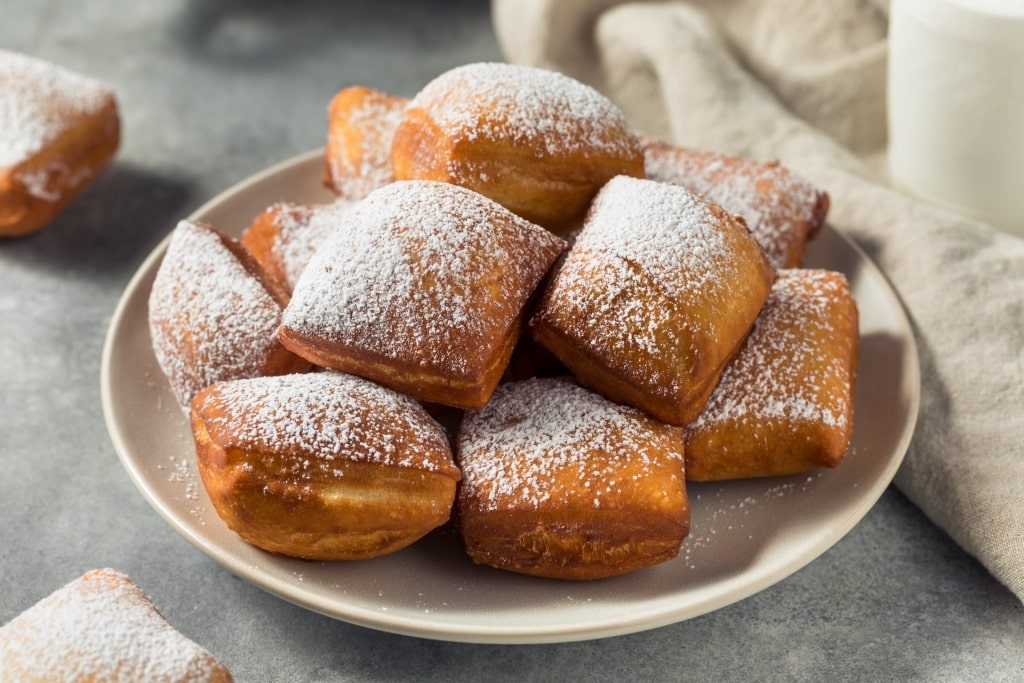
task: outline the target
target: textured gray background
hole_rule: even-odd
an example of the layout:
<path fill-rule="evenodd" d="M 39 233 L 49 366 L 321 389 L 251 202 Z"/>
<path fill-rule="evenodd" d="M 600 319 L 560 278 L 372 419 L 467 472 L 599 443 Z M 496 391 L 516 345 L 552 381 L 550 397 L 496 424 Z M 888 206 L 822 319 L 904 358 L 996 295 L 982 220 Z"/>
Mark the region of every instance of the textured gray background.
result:
<path fill-rule="evenodd" d="M 0 243 L 0 621 L 7 621 L 48 593 L 91 568 L 111 565 L 140 583 L 172 624 L 221 658 L 241 681 L 424 680 L 1024 680 L 1024 607 L 893 489 L 846 538 L 802 571 L 751 598 L 701 618 L 639 634 L 591 642 L 537 646 L 474 646 L 395 636 L 337 622 L 288 604 L 233 576 L 177 535 L 144 501 L 121 466 L 104 428 L 98 381 L 102 341 L 121 290 L 149 250 L 182 218 L 221 190 L 273 163 L 323 145 L 325 104 L 340 87 L 361 82 L 395 94 L 412 95 L 435 74 L 464 62 L 500 59 L 485 0 L 347 1 L 148 0 L 144 2 L 1 0 L 0 47 L 44 57 L 103 80 L 118 92 L 125 127 L 123 144 L 114 166 L 50 227 L 30 238 Z"/>

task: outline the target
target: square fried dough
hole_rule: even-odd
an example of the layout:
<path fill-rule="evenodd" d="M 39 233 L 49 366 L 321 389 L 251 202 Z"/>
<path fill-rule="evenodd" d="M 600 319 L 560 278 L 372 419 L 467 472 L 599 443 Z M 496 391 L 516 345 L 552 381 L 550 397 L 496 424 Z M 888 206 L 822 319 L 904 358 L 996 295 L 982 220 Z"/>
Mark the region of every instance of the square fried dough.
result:
<path fill-rule="evenodd" d="M 686 428 L 687 477 L 694 480 L 719 480 L 792 474 L 820 467 L 835 467 L 841 463 L 849 446 L 852 431 L 854 390 L 858 352 L 858 310 L 844 274 L 820 269 L 789 269 L 780 271 L 777 281 L 743 348 L 726 369 L 701 415 Z"/>
<path fill-rule="evenodd" d="M 609 182 L 597 196 L 576 242 L 546 288 L 530 324 L 532 336 L 568 366 L 582 384 L 613 400 L 635 406 L 666 422 L 682 426 L 698 415 L 725 365 L 742 343 L 767 297 L 775 273 L 742 220 L 679 186 L 620 176 Z"/>
<path fill-rule="evenodd" d="M 456 441 L 456 459 L 464 475 L 457 499 L 458 523 L 468 554 L 475 562 L 510 571 L 543 577 L 582 580 L 616 576 L 675 558 L 689 530 L 689 506 L 685 488 L 682 429 L 661 423 L 636 409 L 611 402 L 566 378 L 544 378 L 502 384 L 485 409 L 467 412 Z"/>
<path fill-rule="evenodd" d="M 502 376 L 521 331 L 527 305 L 535 289 L 566 246 L 564 240 L 529 222 L 470 189 L 432 181 L 399 181 L 374 192 L 344 217 L 344 224 L 317 250 L 299 280 L 284 314 L 278 337 L 285 346 L 314 363 L 365 377 L 424 401 L 462 408 L 482 407 Z"/>

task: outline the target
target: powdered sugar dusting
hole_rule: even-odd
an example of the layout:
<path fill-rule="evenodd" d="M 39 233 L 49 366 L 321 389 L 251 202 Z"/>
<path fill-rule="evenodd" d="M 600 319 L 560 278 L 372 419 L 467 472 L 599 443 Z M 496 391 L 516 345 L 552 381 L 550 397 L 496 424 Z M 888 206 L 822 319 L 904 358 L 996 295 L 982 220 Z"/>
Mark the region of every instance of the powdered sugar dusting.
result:
<path fill-rule="evenodd" d="M 279 231 L 276 236 L 272 248 L 279 260 L 286 286 L 292 290 L 316 250 L 341 223 L 341 218 L 356 205 L 356 201 L 340 198 L 330 204 L 313 206 L 289 204 L 279 204 L 274 207 L 273 221 Z"/>
<path fill-rule="evenodd" d="M 630 483 L 621 479 L 622 463 L 641 464 L 640 472 L 652 473 L 678 462 L 678 476 L 682 478 L 682 431 L 657 422 L 640 411 L 611 402 L 567 379 L 538 379 L 500 385 L 486 408 L 467 413 L 457 439 L 457 460 L 463 472 L 464 497 L 470 498 L 486 509 L 504 508 L 536 509 L 548 502 L 551 494 L 545 483 L 561 478 L 579 482 L 574 488 L 596 508 L 600 508 L 604 494 L 619 491 Z"/>
<path fill-rule="evenodd" d="M 576 249 L 607 251 L 627 261 L 641 264 L 647 274 L 673 299 L 690 299 L 695 294 L 707 292 L 709 287 L 720 288 L 726 284 L 721 280 L 737 267 L 720 228 L 722 220 L 713 213 L 706 201 L 684 189 L 668 184 L 619 176 L 610 181 L 596 197 L 584 228 L 576 243 Z"/>
<path fill-rule="evenodd" d="M 669 367 L 662 358 L 665 348 L 689 350 L 691 357 L 695 352 L 692 335 L 673 323 L 672 311 L 667 307 L 652 305 L 636 295 L 647 285 L 644 274 L 633 264 L 614 254 L 604 254 L 599 259 L 581 251 L 571 254 L 572 264 L 559 270 L 553 290 L 556 310 L 541 307 L 537 314 L 539 318 L 554 316 L 571 322 L 574 338 L 584 339 L 589 347 L 602 350 L 612 357 L 631 359 L 631 370 L 652 387 L 662 387 L 669 393 L 678 391 L 682 374 L 679 367 Z M 594 296 L 595 288 L 600 288 L 601 296 Z"/>
<path fill-rule="evenodd" d="M 644 145 L 646 175 L 650 179 L 679 185 L 705 197 L 733 213 L 742 216 L 773 266 L 777 268 L 798 265 L 792 262 L 794 254 L 803 254 L 803 243 L 819 229 L 825 217 L 818 214 L 823 192 L 776 161 L 763 163 L 717 153 L 692 150 L 647 140 Z"/>
<path fill-rule="evenodd" d="M 361 349 L 388 359 L 415 357 L 422 367 L 441 368 L 454 373 L 467 373 L 475 366 L 468 350 L 485 350 L 504 334 L 545 272 L 564 247 L 563 241 L 479 194 L 458 186 L 428 181 L 399 181 L 372 193 L 342 219 L 343 223 L 315 254 L 297 284 L 291 301 L 285 310 L 283 325 L 303 336 Z"/>
<path fill-rule="evenodd" d="M 133 680 L 159 682 L 200 681 L 231 681 L 231 675 L 212 655 L 169 625 L 130 577 L 111 569 L 91 571 L 43 599 L 0 629 L 0 652 L 5 665 L 4 680 L 105 681 Z"/>
<path fill-rule="evenodd" d="M 175 229 L 155 279 L 150 296 L 148 317 L 155 355 L 179 403 L 185 407 L 195 393 L 217 381 L 259 375 L 277 346 L 276 330 L 280 322 L 281 307 L 259 280 L 250 273 L 222 240 L 222 236 L 210 228 L 182 220 Z"/>
<path fill-rule="evenodd" d="M 217 384 L 197 399 L 197 409 L 214 441 L 223 447 L 256 452 L 280 459 L 280 474 L 286 481 L 303 482 L 318 473 L 333 473 L 341 460 L 368 462 L 457 475 L 451 456 L 447 435 L 415 400 L 355 376 L 329 371 L 239 380 Z"/>
<path fill-rule="evenodd" d="M 352 154 L 345 143 L 332 145 L 332 140 L 328 139 L 328 160 L 333 188 L 344 197 L 355 200 L 361 198 L 393 181 L 394 176 L 391 164 L 391 147 L 395 132 L 405 110 L 406 100 L 363 88 L 365 95 L 358 99 L 357 105 L 344 111 L 345 121 L 345 134 L 356 138 L 355 142 L 349 141 L 357 153 Z M 332 125 L 328 135 L 335 135 Z"/>
<path fill-rule="evenodd" d="M 425 86 L 410 102 L 409 109 L 421 108 L 429 112 L 435 124 L 453 138 L 474 139 L 480 137 L 534 149 L 555 157 L 571 153 L 586 156 L 601 154 L 619 156 L 636 151 L 635 137 L 622 134 L 629 129 L 624 115 L 612 102 L 592 88 L 560 73 L 537 68 L 501 63 L 475 63 L 452 69 Z"/>
<path fill-rule="evenodd" d="M 835 352 L 845 341 L 830 323 L 830 313 L 838 297 L 849 295 L 846 277 L 836 272 L 812 269 L 785 269 L 780 271 L 771 293 L 742 350 L 726 368 L 703 412 L 688 428 L 694 430 L 717 424 L 764 418 L 819 423 L 832 427 L 847 428 L 848 398 L 823 389 L 827 386 L 842 385 L 850 381 L 850 370 L 843 354 Z M 808 329 L 823 330 L 824 336 L 807 334 Z"/>
<path fill-rule="evenodd" d="M 537 313 L 538 319 L 559 318 L 558 325 L 567 327 L 573 338 L 585 340 L 589 348 L 612 350 L 632 359 L 629 371 L 647 386 L 671 383 L 672 390 L 691 368 L 667 367 L 661 356 L 669 348 L 684 350 L 679 357 L 697 358 L 700 346 L 722 338 L 724 327 L 733 323 L 732 304 L 758 294 L 745 288 L 761 284 L 761 279 L 750 276 L 761 260 L 757 246 L 742 225 L 724 212 L 716 214 L 706 200 L 678 186 L 619 175 L 604 186 L 594 201 L 580 235 Z M 652 306 L 651 296 L 641 300 L 638 295 L 650 289 L 651 282 L 672 306 Z M 684 323 L 678 325 L 677 311 L 687 311 Z M 659 367 L 669 373 L 662 377 Z"/>
<path fill-rule="evenodd" d="M 99 82 L 45 61 L 0 49 L 0 167 L 11 167 L 22 163 L 36 154 L 77 123 L 81 117 L 94 114 L 108 104 L 112 96 L 111 91 Z"/>
<path fill-rule="evenodd" d="M 728 547 L 734 544 L 757 544 L 764 539 L 764 520 L 778 514 L 776 505 L 785 498 L 806 495 L 817 486 L 823 476 L 821 470 L 796 477 L 772 480 L 773 484 L 748 495 L 738 496 L 732 488 L 688 481 L 688 496 L 694 505 L 691 532 L 682 548 L 681 561 L 689 570 L 707 570 L 708 555 L 713 556 L 719 548 Z"/>

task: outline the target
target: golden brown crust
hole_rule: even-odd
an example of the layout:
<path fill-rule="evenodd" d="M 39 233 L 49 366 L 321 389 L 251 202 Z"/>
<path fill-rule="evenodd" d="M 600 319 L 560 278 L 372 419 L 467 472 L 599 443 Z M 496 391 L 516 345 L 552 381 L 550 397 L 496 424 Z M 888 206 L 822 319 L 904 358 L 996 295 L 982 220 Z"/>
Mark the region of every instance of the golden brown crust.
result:
<path fill-rule="evenodd" d="M 176 630 L 162 617 L 149 599 L 129 577 L 113 569 L 97 569 L 87 573 L 46 597 L 0 628 L 0 672 L 4 681 L 106 681 L 126 683 L 145 680 L 155 683 L 230 683 L 233 679 L 228 669 L 211 654 Z"/>
<path fill-rule="evenodd" d="M 369 196 L 349 215 L 347 226 L 321 247 L 299 281 L 277 337 L 286 347 L 315 363 L 363 376 L 422 400 L 464 408 L 483 406 L 501 377 L 520 334 L 529 298 L 565 245 L 561 239 L 528 222 L 481 195 L 458 186 L 424 181 L 395 182 Z"/>
<path fill-rule="evenodd" d="M 120 142 L 120 119 L 114 93 L 101 84 L 48 63 L 0 50 L 0 106 L 5 116 L 0 124 L 0 203 L 0 236 L 23 236 L 36 231 L 52 221 L 106 166 L 115 154 Z"/>
<path fill-rule="evenodd" d="M 730 155 L 678 146 L 643 135 L 640 139 L 645 157 L 646 178 L 680 185 L 717 203 L 727 210 L 743 217 L 774 268 L 787 268 L 800 266 L 808 241 L 816 236 L 824 224 L 830 205 L 829 195 L 776 161 L 761 162 Z"/>
<path fill-rule="evenodd" d="M 832 271 L 796 269 L 779 271 L 779 277 L 744 347 L 726 368 L 703 413 L 686 430 L 687 477 L 693 480 L 720 480 L 793 474 L 819 467 L 838 467 L 849 447 L 853 418 L 853 399 L 858 351 L 858 311 L 845 276 Z"/>
<path fill-rule="evenodd" d="M 741 220 L 679 187 L 651 181 L 615 178 L 599 194 L 576 243 L 546 289 L 531 322 L 531 334 L 571 369 L 581 383 L 610 398 L 637 407 L 668 423 L 683 425 L 698 415 L 727 361 L 736 353 L 768 294 L 774 274 Z"/>
<path fill-rule="evenodd" d="M 343 348 L 319 339 L 303 336 L 284 326 L 279 331 L 279 339 L 283 345 L 317 365 L 372 379 L 381 384 L 424 401 L 459 408 L 476 408 L 484 406 L 504 373 L 522 329 L 524 316 L 520 312 L 506 330 L 496 331 L 484 354 L 466 359 L 471 362 L 465 365 L 453 363 L 438 369 L 424 369 L 414 356 L 396 357 L 358 348 Z"/>
<path fill-rule="evenodd" d="M 287 272 L 278 246 L 282 230 L 280 225 L 281 215 L 306 211 L 309 207 L 303 205 L 287 204 L 276 204 L 261 212 L 240 236 L 240 243 L 263 268 L 268 276 L 290 291 L 293 285 L 288 282 Z"/>
<path fill-rule="evenodd" d="M 330 372 L 219 383 L 201 392 L 193 401 L 191 418 L 200 475 L 216 511 L 226 524 L 248 542 L 267 551 L 312 560 L 351 560 L 375 557 L 404 548 L 449 519 L 460 474 L 453 461 L 445 432 L 415 401 L 356 377 Z"/>
<path fill-rule="evenodd" d="M 675 558 L 689 529 L 689 507 L 684 484 L 682 430 L 654 420 L 638 410 L 610 402 L 567 379 L 550 378 L 503 384 L 485 409 L 468 412 L 457 437 L 457 458 L 464 475 L 457 502 L 459 528 L 469 555 L 475 562 L 511 571 L 550 578 L 586 580 L 619 575 Z"/>
<path fill-rule="evenodd" d="M 770 323 L 813 349 L 791 386 L 824 387 L 820 395 L 798 398 L 802 409 L 821 410 L 811 419 L 712 409 L 721 393 L 730 407 L 754 394 L 729 374 L 765 344 L 749 330 L 774 317 L 777 303 L 766 306 L 778 263 L 791 264 L 824 220 L 829 197 L 780 167 L 645 140 L 643 150 L 611 103 L 568 78 L 505 65 L 471 65 L 443 75 L 409 102 L 366 88 L 345 89 L 332 102 L 325 182 L 347 197 L 365 197 L 307 250 L 299 266 L 286 263 L 287 224 L 305 229 L 334 208 L 276 204 L 255 220 L 239 243 L 220 236 L 217 244 L 251 280 L 273 275 L 263 287 L 275 306 L 288 303 L 275 337 L 289 356 L 368 379 L 337 373 L 219 382 L 194 397 L 191 416 L 201 476 L 219 516 L 245 540 L 271 552 L 318 560 L 361 559 L 394 552 L 446 522 L 457 495 L 459 529 L 473 561 L 520 573 L 579 581 L 617 575 L 674 558 L 690 527 L 684 480 L 768 476 L 839 464 L 848 443 L 856 356 L 856 310 L 848 291 L 812 317 L 801 303 L 799 322 Z M 308 388 L 342 381 L 360 383 L 394 398 L 354 400 L 351 388 L 326 397 Z M 461 408 L 468 410 L 457 434 L 462 483 L 444 432 L 416 402 L 445 420 L 453 437 Z M 154 286 L 154 294 L 188 290 L 188 276 Z M 772 368 L 801 355 L 788 346 L 769 355 Z M 813 383 L 806 372 L 820 372 L 827 356 L 837 375 Z M 522 216 L 571 235 L 575 248 Z M 155 340 L 168 307 L 156 298 Z M 684 473 L 684 424 L 694 446 Z M 576 379 L 517 380 L 572 372 Z M 692 175 L 723 194 L 688 185 Z M 646 151 L 647 174 L 672 183 L 640 178 Z M 195 309 L 180 304 L 180 316 L 194 317 Z M 786 273 L 786 286 L 807 282 Z M 811 289 L 799 284 L 796 302 Z M 533 335 L 521 339 L 527 319 Z"/>
<path fill-rule="evenodd" d="M 643 153 L 620 111 L 596 91 L 561 74 L 525 67 L 502 64 L 473 64 L 449 71 L 428 84 L 408 105 L 393 139 L 392 164 L 396 179 L 420 179 L 454 183 L 484 194 L 526 219 L 560 233 L 574 229 L 600 186 L 616 175 L 644 176 Z"/>
<path fill-rule="evenodd" d="M 391 164 L 392 139 L 408 99 L 390 95 L 366 86 L 353 86 L 341 90 L 332 98 L 328 110 L 328 130 L 325 154 L 324 185 L 342 197 L 356 201 L 394 180 Z"/>
<path fill-rule="evenodd" d="M 341 223 L 341 219 L 357 202 L 340 198 L 331 204 L 317 205 L 302 205 L 291 203 L 276 203 L 260 213 L 246 229 L 240 238 L 240 244 L 261 266 L 268 277 L 290 294 L 303 270 L 317 248 Z"/>

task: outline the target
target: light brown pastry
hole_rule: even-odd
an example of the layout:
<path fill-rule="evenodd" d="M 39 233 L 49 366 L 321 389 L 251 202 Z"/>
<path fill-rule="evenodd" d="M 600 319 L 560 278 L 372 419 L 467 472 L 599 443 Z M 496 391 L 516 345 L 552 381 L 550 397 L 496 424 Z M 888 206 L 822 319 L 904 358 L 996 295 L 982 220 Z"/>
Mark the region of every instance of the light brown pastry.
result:
<path fill-rule="evenodd" d="M 268 275 L 280 284 L 289 293 L 293 290 L 296 282 L 315 251 L 339 224 L 341 217 L 355 206 L 357 202 L 339 197 L 334 203 L 321 205 L 302 205 L 291 203 L 278 203 L 269 207 L 254 219 L 241 235 L 240 243 L 256 260 Z"/>
<path fill-rule="evenodd" d="M 87 573 L 57 590 L 20 614 L 0 629 L 0 680 L 22 683 L 53 681 L 104 681 L 112 683 L 230 683 L 233 679 L 229 670 L 210 653 L 186 637 L 167 622 L 140 588 L 127 575 L 112 569 L 97 569 Z"/>
<path fill-rule="evenodd" d="M 689 506 L 685 488 L 682 429 L 661 423 L 638 410 L 609 401 L 566 378 L 531 379 L 501 385 L 486 408 L 467 412 L 456 442 L 457 461 L 464 475 L 457 499 L 457 523 L 468 553 L 475 562 L 511 571 L 543 577 L 580 580 L 604 578 L 633 571 L 675 558 L 689 530 Z"/>
<path fill-rule="evenodd" d="M 199 473 L 216 511 L 226 524 L 246 541 L 267 551 L 312 560 L 355 560 L 379 556 L 407 546 L 449 519 L 459 475 L 444 430 L 412 399 L 362 379 L 341 373 L 319 372 L 218 383 L 197 394 L 192 403 L 192 427 L 195 440 Z"/>
<path fill-rule="evenodd" d="M 363 376 L 421 400 L 462 408 L 484 406 L 505 369 L 520 334 L 530 296 L 565 246 L 564 241 L 477 193 L 455 185 L 428 181 L 398 181 L 372 193 L 344 217 L 344 224 L 319 248 L 300 278 L 285 312 L 278 336 L 283 345 L 316 364 Z"/>
<path fill-rule="evenodd" d="M 743 217 L 774 268 L 796 267 L 801 264 L 807 243 L 816 236 L 825 222 L 830 203 L 828 194 L 776 161 L 760 162 L 726 154 L 677 146 L 642 135 L 646 174 L 649 179 L 680 185 L 720 205 L 727 210 Z"/>
<path fill-rule="evenodd" d="M 459 67 L 437 77 L 411 100 L 394 136 L 392 162 L 395 178 L 433 180 L 458 184 L 484 194 L 531 221 L 560 233 L 575 228 L 596 192 L 615 175 L 644 176 L 643 154 L 621 111 L 599 92 L 565 75 L 531 67 L 484 62 Z"/>
<path fill-rule="evenodd" d="M 694 480 L 719 480 L 792 474 L 820 467 L 837 467 L 842 461 L 850 443 L 858 348 L 858 311 L 847 281 L 842 273 L 816 269 L 779 270 L 778 279 L 743 348 L 724 371 L 703 412 L 686 429 L 687 477 Z"/>
<path fill-rule="evenodd" d="M 155 356 L 180 406 L 187 411 L 191 398 L 200 390 L 217 381 L 303 371 L 310 367 L 310 363 L 284 348 L 276 339 L 276 333 L 287 298 L 286 292 L 270 278 L 238 242 L 209 226 L 181 220 L 173 233 L 151 289 L 149 300 L 148 320 Z"/>
<path fill-rule="evenodd" d="M 768 295 L 774 275 L 761 250 L 741 220 L 699 196 L 674 185 L 619 176 L 608 183 L 595 200 L 578 239 L 543 294 L 530 324 L 531 335 L 570 368 L 580 382 L 612 400 L 635 406 L 668 423 L 684 426 L 700 412 L 727 361 L 737 352 Z"/>
<path fill-rule="evenodd" d="M 366 86 L 352 86 L 341 90 L 332 98 L 328 110 L 328 130 L 325 156 L 324 185 L 342 197 L 356 201 L 394 180 L 391 162 L 391 151 L 394 134 L 408 101 L 404 98 L 390 95 Z"/>
<path fill-rule="evenodd" d="M 115 95 L 106 85 L 53 64 L 21 54 L 0 50 L 0 236 L 22 236 L 36 231 L 52 221 L 106 166 L 118 148 L 120 140 L 120 122 Z"/>

